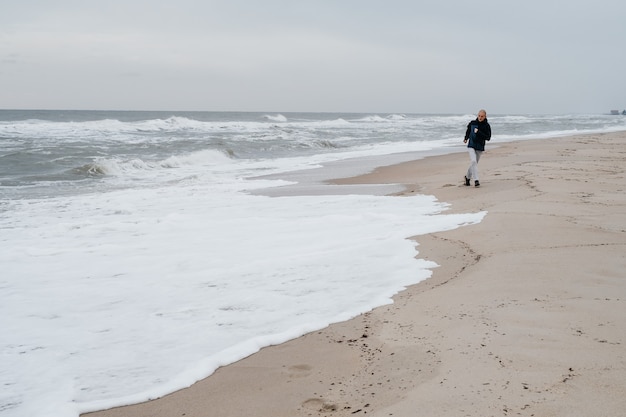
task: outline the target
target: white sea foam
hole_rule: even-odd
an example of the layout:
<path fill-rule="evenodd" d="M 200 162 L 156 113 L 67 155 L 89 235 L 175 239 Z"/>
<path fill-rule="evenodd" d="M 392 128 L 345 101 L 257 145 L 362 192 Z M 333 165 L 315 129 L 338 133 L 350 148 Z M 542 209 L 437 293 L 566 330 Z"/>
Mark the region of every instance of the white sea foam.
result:
<path fill-rule="evenodd" d="M 211 150 L 202 150 L 179 156 L 172 156 L 160 162 L 159 165 L 163 167 L 170 168 L 179 167 L 187 165 L 198 165 L 202 166 L 222 164 L 229 164 L 233 162 L 229 157 L 222 152 Z"/>
<path fill-rule="evenodd" d="M 6 407 L 0 415 L 71 416 L 90 410 L 145 400 L 188 385 L 214 371 L 217 367 L 238 360 L 269 344 L 278 343 L 389 302 L 392 295 L 406 286 L 428 277 L 433 264 L 415 259 L 415 245 L 405 237 L 479 222 L 484 213 L 460 215 L 437 214 L 446 206 L 425 195 L 408 198 L 362 196 L 291 197 L 273 198 L 246 195 L 196 183 L 187 186 L 121 191 L 88 196 L 12 203 L 11 217 L 1 217 L 0 261 L 5 267 L 0 318 L 4 332 L 3 361 L 9 365 L 1 380 L 14 388 L 0 395 Z M 46 397 L 46 408 L 31 406 Z"/>

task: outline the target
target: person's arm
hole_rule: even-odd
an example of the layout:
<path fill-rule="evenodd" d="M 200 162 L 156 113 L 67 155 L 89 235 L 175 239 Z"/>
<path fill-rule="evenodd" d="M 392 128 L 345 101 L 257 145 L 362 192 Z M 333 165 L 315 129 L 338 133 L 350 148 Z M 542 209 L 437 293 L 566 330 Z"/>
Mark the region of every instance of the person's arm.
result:
<path fill-rule="evenodd" d="M 470 135 L 471 123 L 472 122 L 470 122 L 467 127 L 466 132 L 464 138 L 464 142 L 467 142 Z"/>
<path fill-rule="evenodd" d="M 485 141 L 489 141 L 491 137 L 491 131 L 490 126 L 489 124 L 485 124 L 480 126 L 478 131 L 477 136 L 479 136 L 481 140 Z"/>

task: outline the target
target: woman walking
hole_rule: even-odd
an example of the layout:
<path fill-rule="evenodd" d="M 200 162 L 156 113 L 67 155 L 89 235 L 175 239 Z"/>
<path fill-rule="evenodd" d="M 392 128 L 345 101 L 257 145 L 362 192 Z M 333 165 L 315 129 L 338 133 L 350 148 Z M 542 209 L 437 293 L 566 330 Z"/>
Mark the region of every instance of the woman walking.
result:
<path fill-rule="evenodd" d="M 485 149 L 485 143 L 491 139 L 491 128 L 488 122 L 486 111 L 482 109 L 478 113 L 477 118 L 468 124 L 464 139 L 464 143 L 467 143 L 470 159 L 470 165 L 465 176 L 465 185 L 470 186 L 471 179 L 474 179 L 474 183 L 476 187 L 480 186 L 478 170 L 477 165 L 480 158 Z"/>

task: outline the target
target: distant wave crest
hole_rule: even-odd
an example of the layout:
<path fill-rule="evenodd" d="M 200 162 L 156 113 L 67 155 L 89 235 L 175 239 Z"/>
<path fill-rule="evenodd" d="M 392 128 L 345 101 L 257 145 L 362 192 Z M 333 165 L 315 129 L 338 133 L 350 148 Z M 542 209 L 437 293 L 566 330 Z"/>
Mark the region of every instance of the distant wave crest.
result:
<path fill-rule="evenodd" d="M 386 122 L 389 120 L 377 115 L 370 115 L 372 116 L 367 116 L 359 119 L 356 121 L 363 122 Z"/>
<path fill-rule="evenodd" d="M 287 118 L 285 116 L 281 114 L 276 114 L 278 115 L 265 115 L 264 118 L 271 121 L 276 122 L 287 122 Z"/>
<path fill-rule="evenodd" d="M 383 117 L 379 115 L 372 115 L 366 116 L 355 121 L 362 122 L 385 122 L 405 120 L 407 118 L 406 115 L 402 114 L 391 114 L 384 117 Z"/>
<path fill-rule="evenodd" d="M 205 129 L 206 122 L 196 120 L 181 116 L 173 116 L 166 119 L 155 119 L 138 122 L 128 123 L 128 129 L 135 129 L 138 131 L 155 131 L 188 130 Z"/>

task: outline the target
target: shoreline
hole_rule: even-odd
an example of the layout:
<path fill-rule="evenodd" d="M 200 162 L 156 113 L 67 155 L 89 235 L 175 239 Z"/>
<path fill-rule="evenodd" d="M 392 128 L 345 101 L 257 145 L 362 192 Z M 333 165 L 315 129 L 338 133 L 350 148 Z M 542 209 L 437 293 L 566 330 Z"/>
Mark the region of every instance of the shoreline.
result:
<path fill-rule="evenodd" d="M 626 278 L 626 252 L 625 191 L 626 132 L 499 143 L 487 151 L 479 165 L 482 186 L 478 188 L 462 186 L 462 176 L 469 162 L 466 153 L 452 153 L 378 168 L 369 174 L 331 181 L 335 184 L 402 184 L 403 189 L 395 195 L 430 194 L 452 205 L 446 213 L 489 211 L 481 223 L 449 231 L 413 237 L 419 243 L 417 256 L 438 263 L 431 278 L 406 289 L 394 297 L 394 303 L 279 345 L 267 347 L 245 359 L 217 370 L 214 374 L 192 386 L 154 401 L 92 413 L 83 416 L 273 416 L 392 416 L 424 415 L 621 416 L 626 405 L 623 393 L 626 389 Z"/>

